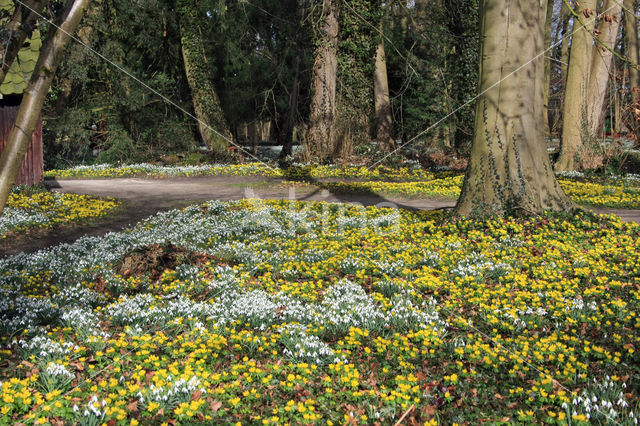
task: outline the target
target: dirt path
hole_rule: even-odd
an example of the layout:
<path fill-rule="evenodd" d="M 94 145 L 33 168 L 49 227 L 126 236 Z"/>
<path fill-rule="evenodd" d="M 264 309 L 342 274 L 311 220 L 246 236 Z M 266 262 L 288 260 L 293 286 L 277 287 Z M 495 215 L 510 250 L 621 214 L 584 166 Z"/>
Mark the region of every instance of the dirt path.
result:
<path fill-rule="evenodd" d="M 158 179 L 125 178 L 96 180 L 54 180 L 46 182 L 48 187 L 55 191 L 114 197 L 121 199 L 125 204 L 116 215 L 96 221 L 92 224 L 58 229 L 35 238 L 20 238 L 16 240 L 0 243 L 0 257 L 15 254 L 22 251 L 33 252 L 43 248 L 63 243 L 70 243 L 85 235 L 102 235 L 112 231 L 122 230 L 155 213 L 213 199 L 226 200 L 234 200 L 252 197 L 264 199 L 291 199 L 336 202 L 356 202 L 365 205 L 375 205 L 416 210 L 430 210 L 454 207 L 455 202 L 447 200 L 389 198 L 372 192 L 353 194 L 332 193 L 318 187 L 299 187 L 281 185 L 286 182 L 276 178 L 237 176 L 209 176 L 201 177 Z M 610 213 L 617 214 L 627 221 L 634 221 L 640 223 L 640 210 L 594 209 L 597 213 Z"/>

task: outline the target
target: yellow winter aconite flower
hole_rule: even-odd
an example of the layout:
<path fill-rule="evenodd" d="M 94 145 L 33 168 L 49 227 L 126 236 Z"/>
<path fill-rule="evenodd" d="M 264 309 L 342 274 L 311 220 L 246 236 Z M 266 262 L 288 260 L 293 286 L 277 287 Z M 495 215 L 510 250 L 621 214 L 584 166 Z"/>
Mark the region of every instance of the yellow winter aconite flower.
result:
<path fill-rule="evenodd" d="M 49 228 L 62 224 L 76 223 L 92 218 L 100 217 L 110 213 L 121 204 L 118 200 L 107 198 L 98 198 L 85 195 L 66 193 L 48 192 L 44 191 L 32 193 L 25 191 L 19 191 L 10 193 L 4 213 L 0 218 L 0 235 L 5 239 L 9 233 L 17 233 L 24 232 L 30 229 Z"/>
<path fill-rule="evenodd" d="M 396 424 L 404 414 L 414 423 L 476 423 L 479 419 L 529 423 L 579 422 L 634 423 L 638 396 L 631 366 L 637 365 L 640 340 L 640 226 L 612 217 L 581 213 L 501 220 L 452 220 L 426 214 L 372 207 L 362 209 L 334 204 L 236 201 L 210 203 L 160 215 L 127 232 L 95 240 L 95 246 L 79 245 L 3 260 L 0 289 L 4 296 L 0 321 L 4 331 L 0 378 L 0 423 L 34 423 L 42 418 L 70 423 L 175 424 L 343 424 Z M 124 252 L 143 253 L 142 272 L 123 277 L 121 265 Z M 169 235 L 173 245 L 156 265 L 153 255 Z"/>

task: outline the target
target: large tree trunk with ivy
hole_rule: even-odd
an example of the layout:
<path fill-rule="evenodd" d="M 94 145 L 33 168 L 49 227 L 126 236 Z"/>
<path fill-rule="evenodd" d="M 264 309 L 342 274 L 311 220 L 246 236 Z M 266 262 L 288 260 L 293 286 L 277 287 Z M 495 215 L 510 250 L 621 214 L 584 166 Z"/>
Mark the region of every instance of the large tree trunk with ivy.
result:
<path fill-rule="evenodd" d="M 338 67 L 337 108 L 335 124 L 336 134 L 333 158 L 345 158 L 352 155 L 354 148 L 369 143 L 371 139 L 371 120 L 375 111 L 374 92 L 374 79 L 375 65 L 372 60 L 375 54 L 379 36 L 378 27 L 381 15 L 381 3 L 373 0 L 352 0 L 348 2 L 342 2 L 340 20 L 340 43 L 338 51 Z"/>
<path fill-rule="evenodd" d="M 586 117 L 587 111 L 587 96 L 589 85 L 590 70 L 593 51 L 593 41 L 594 19 L 596 4 L 596 0 L 583 0 L 576 4 L 575 9 L 580 19 L 574 17 L 574 31 L 570 51 L 570 59 L 565 94 L 563 114 L 563 127 L 560 156 L 556 164 L 556 170 L 561 171 L 577 170 L 582 168 L 583 142 L 589 136 Z"/>
<path fill-rule="evenodd" d="M 336 98 L 338 63 L 337 57 L 339 20 L 339 0 L 323 0 L 321 22 L 317 37 L 318 43 L 315 54 L 312 78 L 312 94 L 309 128 L 306 139 L 306 154 L 309 159 L 323 161 L 333 155 L 335 140 Z"/>
<path fill-rule="evenodd" d="M 377 131 L 377 141 L 380 148 L 385 151 L 391 151 L 394 147 L 393 126 L 393 122 L 389 91 L 386 59 L 383 40 L 381 40 L 376 49 L 374 81 L 375 108 Z"/>
<path fill-rule="evenodd" d="M 573 205 L 557 183 L 548 157 L 544 135 L 543 117 L 544 83 L 544 58 L 538 53 L 544 51 L 544 28 L 547 0 L 510 0 L 483 0 L 480 4 L 482 41 L 480 59 L 479 82 L 479 97 L 476 106 L 474 139 L 470 162 L 456 209 L 457 214 L 464 216 L 481 217 L 489 215 L 536 214 L 547 210 L 562 211 L 570 209 Z"/>
<path fill-rule="evenodd" d="M 593 46 L 593 55 L 591 65 L 587 107 L 587 118 L 590 134 L 597 136 L 601 135 L 605 114 L 604 108 L 610 79 L 612 75 L 611 70 L 613 53 L 610 51 L 614 49 L 617 38 L 622 9 L 616 0 L 605 0 L 602 9 L 604 13 L 599 18 L 599 23 L 597 29 L 598 36 L 606 48 L 597 43 Z"/>
<path fill-rule="evenodd" d="M 7 32 L 8 40 L 4 41 L 0 44 L 0 59 L 1 63 L 0 70 L 0 84 L 2 84 L 6 75 L 10 69 L 26 39 L 34 29 L 36 20 L 43 10 L 48 1 L 38 0 L 24 2 L 26 6 L 19 4 L 15 7 L 12 17 L 4 30 Z"/>
<path fill-rule="evenodd" d="M 191 93 L 195 116 L 198 120 L 198 128 L 203 141 L 211 151 L 220 153 L 225 152 L 227 147 L 226 137 L 230 139 L 230 132 L 213 82 L 213 78 L 205 51 L 200 26 L 206 19 L 206 15 L 202 11 L 199 2 L 192 0 L 178 0 L 177 5 L 178 10 L 182 52 L 186 74 Z"/>
<path fill-rule="evenodd" d="M 10 132 L 5 146 L 0 157 L 0 213 L 2 213 L 12 187 L 15 181 L 29 145 L 47 94 L 50 88 L 52 79 L 61 60 L 66 46 L 79 23 L 90 0 L 68 0 L 62 13 L 57 31 L 51 31 L 41 50 L 36 66 L 25 92 L 16 116 L 15 122 Z"/>

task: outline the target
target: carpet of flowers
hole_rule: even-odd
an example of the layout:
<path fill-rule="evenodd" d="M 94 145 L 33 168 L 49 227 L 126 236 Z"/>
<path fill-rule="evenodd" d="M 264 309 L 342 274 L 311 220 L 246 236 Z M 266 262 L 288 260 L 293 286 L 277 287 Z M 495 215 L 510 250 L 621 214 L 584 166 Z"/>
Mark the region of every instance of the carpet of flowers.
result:
<path fill-rule="evenodd" d="M 247 163 L 233 165 L 171 166 L 160 166 L 148 164 L 113 166 L 107 164 L 90 166 L 79 166 L 65 170 L 52 170 L 44 173 L 48 176 L 62 178 L 108 178 L 133 176 L 159 178 L 165 177 L 218 175 L 263 176 L 289 179 L 286 185 L 311 186 L 321 186 L 332 191 L 345 192 L 374 192 L 387 195 L 413 198 L 428 197 L 458 199 L 464 176 L 450 171 L 432 172 L 422 169 L 418 163 L 408 163 L 405 167 L 391 168 L 380 166 L 370 169 L 365 166 L 353 165 L 349 166 L 296 164 L 288 169 L 281 169 L 276 166 L 272 167 L 265 163 Z M 572 172 L 559 175 L 559 182 L 565 192 L 578 204 L 592 206 L 618 208 L 640 208 L 640 176 L 631 174 L 622 178 L 608 179 L 606 183 L 586 181 L 583 173 Z M 322 179 L 357 179 L 362 181 L 337 182 L 333 181 L 322 181 Z"/>
<path fill-rule="evenodd" d="M 360 193 L 365 192 L 373 192 L 387 195 L 413 198 L 428 197 L 451 199 L 457 199 L 460 193 L 464 176 L 458 175 L 431 179 L 427 181 L 399 182 L 370 181 L 364 182 L 326 182 L 310 184 L 306 183 L 297 183 L 304 186 L 319 185 L 331 191 Z M 579 205 L 618 208 L 640 208 L 640 187 L 630 185 L 625 181 L 608 184 L 590 182 L 576 181 L 560 178 L 559 184 L 568 196 Z"/>
<path fill-rule="evenodd" d="M 35 229 L 50 228 L 63 224 L 78 223 L 93 218 L 101 217 L 114 211 L 121 204 L 117 200 L 108 198 L 98 198 L 85 195 L 40 191 L 17 190 L 10 194 L 5 208 L 0 218 L 0 238 L 5 239 L 12 235 Z"/>
<path fill-rule="evenodd" d="M 273 177 L 284 177 L 297 179 L 306 178 L 356 178 L 377 180 L 378 179 L 394 179 L 413 180 L 431 178 L 434 174 L 423 169 L 416 163 L 409 163 L 405 166 L 391 168 L 380 166 L 370 169 L 366 166 L 358 165 L 343 166 L 327 165 L 296 164 L 288 169 L 281 169 L 277 165 L 255 162 L 253 163 L 180 166 L 163 166 L 146 163 L 116 166 L 108 164 L 77 166 L 69 169 L 51 170 L 45 172 L 45 177 L 70 178 L 104 178 L 127 177 L 146 177 L 155 178 L 220 175 L 235 175 L 246 176 L 259 175 Z"/>
<path fill-rule="evenodd" d="M 640 226 L 611 216 L 576 215 L 493 221 L 449 220 L 439 214 L 316 203 L 241 201 L 213 202 L 155 215 L 129 230 L 0 260 L 1 424 L 186 424 L 200 422 L 232 424 L 394 424 L 403 416 L 407 423 L 547 422 L 565 424 L 608 423 L 637 424 L 640 390 Z M 123 256 L 152 244 L 169 244 L 198 254 L 200 261 L 180 262 L 155 274 L 133 274 L 121 270 Z"/>

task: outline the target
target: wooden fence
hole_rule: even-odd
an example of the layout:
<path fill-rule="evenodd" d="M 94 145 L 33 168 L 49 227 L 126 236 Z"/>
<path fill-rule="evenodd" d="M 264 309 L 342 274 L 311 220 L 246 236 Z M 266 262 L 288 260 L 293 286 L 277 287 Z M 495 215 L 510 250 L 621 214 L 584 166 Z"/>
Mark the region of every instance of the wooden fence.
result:
<path fill-rule="evenodd" d="M 17 179 L 16 184 L 34 185 L 43 181 L 43 156 L 42 133 L 42 121 L 40 117 L 33 134 L 31 143 L 19 172 Z M 18 110 L 18 106 L 0 106 L 0 154 L 4 148 L 15 119 Z"/>

